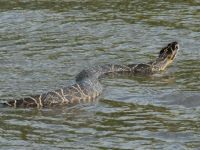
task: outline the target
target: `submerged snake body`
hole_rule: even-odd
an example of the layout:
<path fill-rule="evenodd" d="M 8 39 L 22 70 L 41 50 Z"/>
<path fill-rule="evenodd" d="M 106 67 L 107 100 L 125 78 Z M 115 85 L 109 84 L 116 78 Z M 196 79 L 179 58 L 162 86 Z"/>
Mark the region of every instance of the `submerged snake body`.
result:
<path fill-rule="evenodd" d="M 40 95 L 36 95 L 27 97 L 17 100 L 12 100 L 6 103 L 7 105 L 17 107 L 47 107 L 61 105 L 67 105 L 79 103 L 84 102 L 89 102 L 97 98 L 102 92 L 102 86 L 100 83 L 100 79 L 104 77 L 108 74 L 115 73 L 125 73 L 125 72 L 133 74 L 137 73 L 141 73 L 150 74 L 151 72 L 150 65 L 141 64 L 137 65 L 130 65 L 126 66 L 120 65 L 109 64 L 101 66 L 96 66 L 92 68 L 85 70 L 81 71 L 76 77 L 76 83 L 68 87 L 63 88 L 48 92 Z M 143 68 L 145 67 L 146 69 Z"/>
<path fill-rule="evenodd" d="M 178 49 L 178 43 L 176 42 L 172 42 L 174 43 L 171 43 L 166 47 L 161 50 L 158 58 L 153 62 L 152 62 L 145 64 L 139 64 L 121 65 L 109 64 L 96 66 L 82 71 L 76 76 L 76 83 L 68 87 L 63 88 L 48 92 L 40 95 L 36 95 L 19 99 L 17 100 L 10 100 L 2 104 L 5 106 L 18 107 L 36 107 L 40 108 L 44 107 L 59 106 L 74 104 L 84 102 L 89 102 L 95 100 L 102 92 L 102 86 L 100 83 L 100 79 L 103 78 L 109 74 L 116 73 L 123 73 L 138 74 L 149 75 L 161 70 L 164 70 L 167 65 L 172 62 L 174 58 Z"/>

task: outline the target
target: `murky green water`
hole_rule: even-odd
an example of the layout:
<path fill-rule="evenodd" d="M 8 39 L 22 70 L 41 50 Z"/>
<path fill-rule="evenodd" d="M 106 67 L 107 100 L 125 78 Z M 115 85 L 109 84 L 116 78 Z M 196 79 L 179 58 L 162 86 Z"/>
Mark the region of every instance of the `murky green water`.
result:
<path fill-rule="evenodd" d="M 139 77 L 108 78 L 103 81 L 105 90 L 99 102 L 60 109 L 45 109 L 41 110 L 33 109 L 22 109 L 0 108 L 0 149 L 102 149 L 182 149 L 200 149 L 200 60 L 200 0 L 154 1 L 127 0 L 121 1 L 117 0 L 107 1 L 103 0 L 99 1 L 89 0 L 80 1 L 74 0 L 22 0 L 14 1 L 0 0 L 0 99 L 4 100 L 43 92 L 73 84 L 75 75 L 84 68 L 97 64 L 112 63 L 130 63 L 147 62 L 154 59 L 161 47 L 174 40 L 178 40 L 181 48 L 175 62 L 169 69 L 153 78 Z"/>

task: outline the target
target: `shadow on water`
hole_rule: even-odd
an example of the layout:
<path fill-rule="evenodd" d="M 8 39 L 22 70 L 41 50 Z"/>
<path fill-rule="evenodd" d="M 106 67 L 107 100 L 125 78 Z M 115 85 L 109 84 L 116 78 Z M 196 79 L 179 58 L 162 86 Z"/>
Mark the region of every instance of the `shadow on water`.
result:
<path fill-rule="evenodd" d="M 176 106 L 174 105 L 181 106 L 188 108 L 199 108 L 200 104 L 199 98 L 200 100 L 200 96 L 199 94 L 190 92 L 191 93 L 178 92 L 180 93 L 173 93 L 169 95 L 161 96 L 160 99 L 162 99 L 162 104 Z"/>

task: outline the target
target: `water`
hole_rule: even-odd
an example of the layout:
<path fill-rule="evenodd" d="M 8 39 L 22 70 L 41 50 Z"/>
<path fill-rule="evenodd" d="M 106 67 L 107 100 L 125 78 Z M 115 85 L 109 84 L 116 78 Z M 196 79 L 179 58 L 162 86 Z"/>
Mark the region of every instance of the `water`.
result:
<path fill-rule="evenodd" d="M 200 11 L 200 0 L 156 1 L 119 1 L 65 0 L 54 1 L 40 0 L 36 1 L 26 0 L 9 1 L 0 0 L 0 100 L 11 99 L 44 92 L 69 85 L 73 83 L 75 75 L 84 68 L 98 64 L 113 63 L 125 64 L 130 63 L 148 62 L 156 57 L 159 50 L 171 41 L 178 40 L 180 44 L 180 50 L 176 60 L 167 70 L 153 77 L 131 77 L 109 78 L 103 80 L 104 92 L 97 102 L 90 104 L 83 104 L 69 108 L 55 109 L 24 109 L 2 108 L 0 112 L 0 149 L 102 149 L 200 149 L 200 81 L 200 63 L 199 59 L 200 35 Z"/>

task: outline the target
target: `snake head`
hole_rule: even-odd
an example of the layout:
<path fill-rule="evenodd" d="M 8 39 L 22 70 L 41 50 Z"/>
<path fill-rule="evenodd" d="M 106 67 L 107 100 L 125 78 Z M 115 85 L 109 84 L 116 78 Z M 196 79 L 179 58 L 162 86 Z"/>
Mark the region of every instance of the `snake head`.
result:
<path fill-rule="evenodd" d="M 160 50 L 159 58 L 163 59 L 167 59 L 166 58 L 173 61 L 176 55 L 179 48 L 179 46 L 178 42 L 174 41 L 176 42 L 169 43 L 166 47 L 162 48 L 161 52 Z"/>
<path fill-rule="evenodd" d="M 160 52 L 158 57 L 159 63 L 159 67 L 160 69 L 158 70 L 164 70 L 168 65 L 172 63 L 176 56 L 179 48 L 179 46 L 178 42 L 174 41 L 176 42 L 173 42 L 169 43 L 166 47 L 162 48 Z"/>

